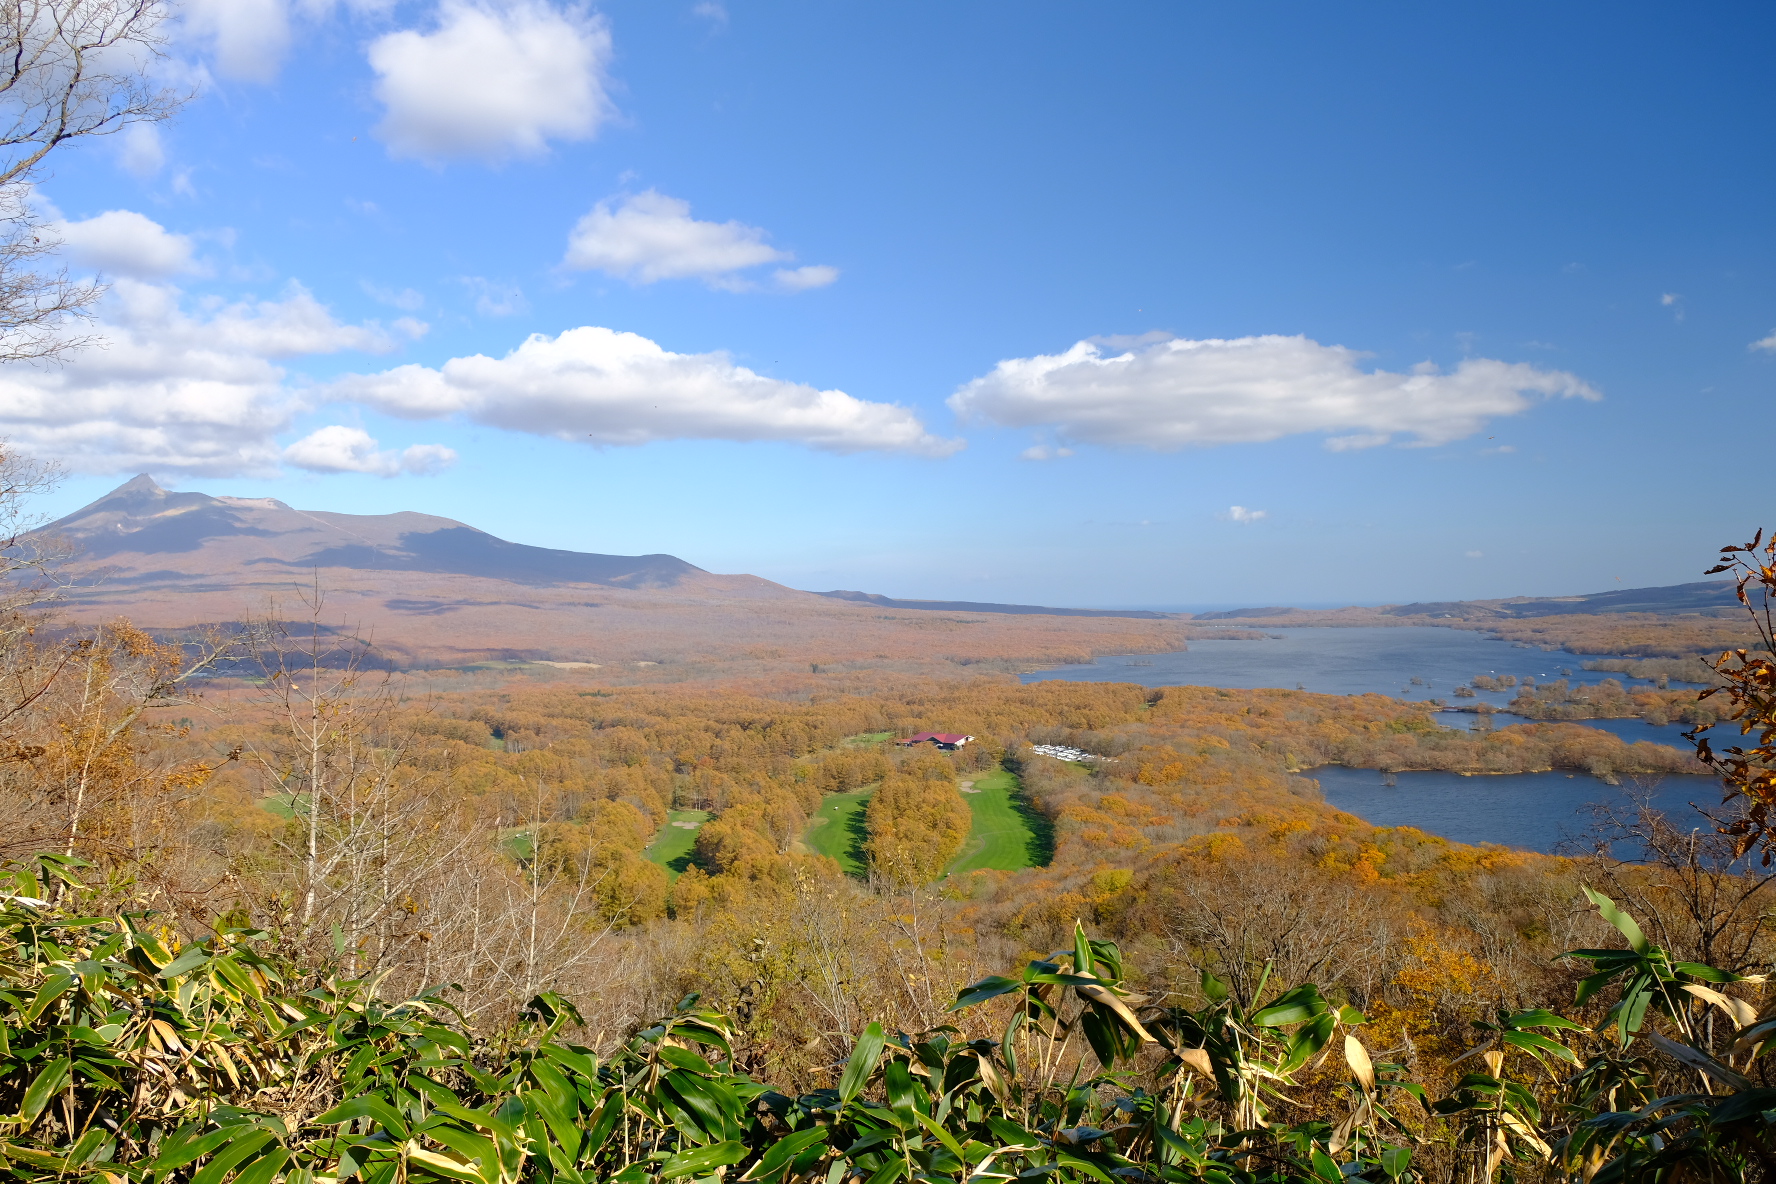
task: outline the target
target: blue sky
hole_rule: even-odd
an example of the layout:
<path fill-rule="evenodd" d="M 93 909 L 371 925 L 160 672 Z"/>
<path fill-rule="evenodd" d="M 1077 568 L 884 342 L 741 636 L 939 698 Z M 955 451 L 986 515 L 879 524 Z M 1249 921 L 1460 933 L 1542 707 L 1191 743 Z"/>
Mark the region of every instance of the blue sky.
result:
<path fill-rule="evenodd" d="M 1755 449 L 1776 424 L 1770 46 L 1776 18 L 1767 5 L 821 4 L 615 0 L 595 8 L 542 0 L 205 0 L 184 5 L 165 68 L 198 94 L 171 125 L 67 152 L 38 189 L 75 262 L 115 280 L 100 326 L 112 343 L 53 370 L 0 374 L 0 432 L 75 471 L 51 508 L 70 510 L 142 469 L 173 485 L 348 512 L 430 511 L 527 543 L 604 552 L 671 552 L 712 570 L 895 595 L 1108 606 L 1363 602 L 1578 592 L 1697 579 L 1715 549 L 1770 519 Z"/>

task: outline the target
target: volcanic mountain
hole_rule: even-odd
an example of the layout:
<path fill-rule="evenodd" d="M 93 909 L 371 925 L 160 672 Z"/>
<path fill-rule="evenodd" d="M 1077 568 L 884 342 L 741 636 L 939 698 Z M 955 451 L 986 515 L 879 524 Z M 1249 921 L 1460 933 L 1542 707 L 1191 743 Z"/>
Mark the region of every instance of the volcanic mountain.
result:
<path fill-rule="evenodd" d="M 536 586 L 576 583 L 630 588 L 671 587 L 707 572 L 671 555 L 619 556 L 583 553 L 511 543 L 451 519 L 411 512 L 371 515 L 301 511 L 273 498 L 247 499 L 165 490 L 144 473 L 46 529 L 76 543 L 83 562 L 103 562 L 115 568 L 108 582 L 140 588 L 173 581 L 190 591 L 192 578 L 223 577 L 233 585 L 245 574 L 272 578 L 333 568 L 483 577 Z"/>
<path fill-rule="evenodd" d="M 1152 621 L 1065 621 L 1053 615 L 1015 616 L 1021 607 L 886 601 L 853 602 L 791 589 L 756 576 L 714 574 L 669 554 L 619 557 L 515 544 L 451 519 L 412 512 L 370 515 L 302 511 L 280 501 L 168 491 L 144 474 L 43 530 L 75 548 L 66 615 L 88 624 L 119 617 L 164 634 L 263 617 L 314 618 L 324 629 L 365 632 L 391 664 L 412 667 L 462 666 L 496 659 L 576 665 L 692 663 L 752 659 L 765 663 L 943 662 L 1083 660 L 1092 653 L 1178 647 L 1183 634 Z M 924 611 L 939 607 L 964 610 L 966 616 Z"/>
<path fill-rule="evenodd" d="M 713 599 L 813 598 L 753 576 L 717 576 L 672 555 L 615 556 L 550 549 L 508 542 L 452 519 L 412 512 L 360 515 L 299 510 L 273 498 L 236 498 L 167 490 L 143 474 L 42 530 L 73 545 L 75 582 L 68 606 L 73 617 L 90 621 L 122 616 L 159 631 L 241 621 L 275 611 L 285 618 L 306 616 L 317 586 L 324 595 L 321 623 L 332 629 L 364 629 L 397 664 L 446 665 L 490 659 L 586 661 L 605 656 L 613 632 L 627 634 L 625 614 L 595 611 L 641 599 L 683 604 Z"/>

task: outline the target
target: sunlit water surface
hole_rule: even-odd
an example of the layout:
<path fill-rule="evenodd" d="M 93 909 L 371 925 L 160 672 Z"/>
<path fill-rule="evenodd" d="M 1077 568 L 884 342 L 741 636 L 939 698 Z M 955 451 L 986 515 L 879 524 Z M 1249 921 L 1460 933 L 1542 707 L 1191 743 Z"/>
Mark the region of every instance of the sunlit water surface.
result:
<path fill-rule="evenodd" d="M 1516 689 L 1455 700 L 1452 689 L 1478 675 L 1529 677 L 1543 683 L 1564 677 L 1574 684 L 1594 684 L 1613 677 L 1627 685 L 1648 685 L 1646 681 L 1581 668 L 1582 656 L 1522 647 L 1469 631 L 1433 627 L 1265 628 L 1266 640 L 1192 640 L 1188 652 L 1119 656 L 1022 675 L 1023 682 L 1049 680 L 1124 682 L 1153 687 L 1187 685 L 1248 689 L 1273 687 L 1333 694 L 1379 693 L 1410 701 L 1441 700 L 1449 704 L 1507 706 Z M 1555 772 L 1483 776 L 1436 772 L 1399 773 L 1390 786 L 1379 771 L 1332 766 L 1311 770 L 1330 804 L 1379 826 L 1410 826 L 1460 842 L 1492 842 L 1546 852 L 1581 838 L 1592 824 L 1595 803 L 1625 804 L 1624 790 L 1582 773 Z M 1660 783 L 1653 802 L 1675 820 L 1696 819 L 1689 803 L 1712 807 L 1719 802 L 1718 780 L 1704 776 L 1672 776 Z M 1630 742 L 1648 741 L 1683 747 L 1683 724 L 1650 725 L 1639 719 L 1571 721 L 1611 732 Z M 1474 713 L 1439 710 L 1434 717 L 1445 726 L 1471 728 L 1480 722 Z M 1494 728 L 1529 721 L 1502 711 L 1490 717 Z"/>

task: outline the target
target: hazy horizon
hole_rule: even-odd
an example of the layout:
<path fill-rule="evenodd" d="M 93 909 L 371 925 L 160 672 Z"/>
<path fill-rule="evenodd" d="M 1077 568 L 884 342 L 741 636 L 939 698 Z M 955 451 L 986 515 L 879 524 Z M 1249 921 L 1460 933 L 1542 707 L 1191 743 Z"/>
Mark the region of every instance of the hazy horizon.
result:
<path fill-rule="evenodd" d="M 670 553 L 714 572 L 750 572 L 793 587 L 1058 606 L 1349 604 L 1570 594 L 1698 581 L 1720 544 L 1748 538 L 1766 508 L 1697 484 L 1732 443 L 1776 427 L 1776 256 L 1766 202 L 1772 179 L 1767 6 L 1440 9 L 1130 4 L 1090 14 L 1060 4 L 872 8 L 533 0 L 190 1 L 160 69 L 197 96 L 173 121 L 66 150 L 35 192 L 77 272 L 100 271 L 115 285 L 92 330 L 106 345 L 0 378 L 0 435 L 74 470 L 46 509 L 66 514 L 144 469 L 171 486 L 346 512 L 425 511 L 531 545 L 604 553 Z"/>

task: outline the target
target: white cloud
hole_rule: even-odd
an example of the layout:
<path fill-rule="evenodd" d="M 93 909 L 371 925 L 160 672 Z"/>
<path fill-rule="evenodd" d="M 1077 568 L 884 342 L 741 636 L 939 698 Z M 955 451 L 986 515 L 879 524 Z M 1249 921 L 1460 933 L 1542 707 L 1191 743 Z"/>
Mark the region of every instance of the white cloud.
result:
<path fill-rule="evenodd" d="M 285 0 L 186 0 L 184 17 L 187 31 L 209 44 L 218 72 L 228 78 L 265 83 L 275 80 L 291 42 L 290 14 Z"/>
<path fill-rule="evenodd" d="M 1769 335 L 1749 344 L 1748 349 L 1759 350 L 1776 353 L 1776 330 L 1773 330 Z"/>
<path fill-rule="evenodd" d="M 208 51 L 217 73 L 226 78 L 268 84 L 276 79 L 296 37 L 295 17 L 299 15 L 315 22 L 330 17 L 341 5 L 340 0 L 184 0 L 180 33 L 184 39 L 195 40 Z M 391 11 L 397 0 L 344 0 L 343 7 L 357 15 Z"/>
<path fill-rule="evenodd" d="M 677 354 L 639 335 L 583 326 L 552 337 L 534 335 L 501 359 L 478 355 L 451 359 L 438 368 L 409 365 L 371 375 L 348 376 L 330 383 L 325 392 L 335 400 L 361 403 L 391 414 L 417 419 L 460 415 L 487 426 L 603 445 L 638 445 L 669 439 L 712 439 L 742 441 L 789 441 L 841 453 L 871 450 L 900 451 L 939 456 L 956 451 L 962 442 L 934 438 L 911 410 L 897 405 L 864 401 L 842 392 L 767 378 L 736 364 L 724 353 Z"/>
<path fill-rule="evenodd" d="M 11 366 L 0 370 L 0 433 L 34 454 L 57 457 L 79 471 L 103 473 L 149 469 L 207 475 L 273 472 L 280 454 L 274 436 L 286 431 L 304 400 L 286 385 L 281 359 L 351 350 L 385 352 L 425 329 L 417 321 L 399 321 L 393 333 L 378 326 L 341 324 L 305 288 L 291 283 L 279 299 L 208 305 L 199 315 L 186 311 L 178 288 L 122 278 L 115 283 L 91 331 L 104 343 L 70 354 L 61 366 Z"/>
<path fill-rule="evenodd" d="M 1441 444 L 1473 434 L 1491 417 L 1520 414 L 1531 406 L 1531 396 L 1599 399 L 1598 391 L 1572 374 L 1486 359 L 1466 359 L 1448 374 L 1425 362 L 1406 374 L 1360 369 L 1361 353 L 1297 336 L 1268 335 L 1225 340 L 1150 339 L 1109 354 L 1100 342 L 1081 341 L 1063 354 L 1003 360 L 990 373 L 961 387 L 948 403 L 960 415 L 1009 427 L 1050 427 L 1069 441 L 1160 450 L 1268 441 L 1299 433 L 1329 433 L 1326 446 L 1334 450 L 1374 447 L 1402 435 L 1420 446 Z"/>
<path fill-rule="evenodd" d="M 1055 448 L 1044 445 L 1035 445 L 1020 452 L 1020 459 L 1032 461 L 1044 461 L 1052 459 L 1062 459 L 1074 455 L 1074 450 L 1067 448 Z"/>
<path fill-rule="evenodd" d="M 442 0 L 433 31 L 402 30 L 379 37 L 368 48 L 369 63 L 378 77 L 373 90 L 387 112 L 375 130 L 394 155 L 437 163 L 451 158 L 472 157 L 495 162 L 515 156 L 537 156 L 546 151 L 549 141 L 589 139 L 612 113 L 603 77 L 611 55 L 611 39 L 605 21 L 576 7 L 564 11 L 540 0 L 513 0 L 497 5 L 466 0 Z"/>
<path fill-rule="evenodd" d="M 1267 518 L 1269 513 L 1263 510 L 1251 509 L 1238 505 L 1234 505 L 1229 507 L 1225 517 L 1232 522 L 1243 524 L 1249 524 Z"/>
<path fill-rule="evenodd" d="M 725 28 L 729 22 L 730 16 L 725 4 L 717 0 L 701 0 L 692 7 L 693 14 L 710 22 L 712 28 L 719 29 Z"/>
<path fill-rule="evenodd" d="M 763 264 L 790 259 L 790 255 L 767 244 L 764 230 L 735 221 L 720 223 L 694 220 L 688 202 L 650 190 L 625 198 L 619 205 L 607 197 L 581 218 L 571 231 L 563 266 L 575 270 L 598 270 L 642 285 L 672 278 L 700 277 L 718 286 L 737 286 L 732 274 Z"/>
<path fill-rule="evenodd" d="M 318 473 L 363 473 L 391 477 L 403 474 L 432 474 L 450 466 L 458 458 L 454 450 L 440 445 L 413 445 L 399 452 L 380 450 L 379 442 L 362 429 L 331 424 L 318 430 L 283 450 L 282 458 L 288 464 Z"/>
<path fill-rule="evenodd" d="M 1685 317 L 1685 311 L 1683 305 L 1683 297 L 1676 293 L 1663 293 L 1660 299 L 1661 306 L 1673 309 L 1674 317 L 1677 321 L 1683 321 Z"/>
<path fill-rule="evenodd" d="M 779 287 L 789 291 L 801 291 L 829 285 L 837 280 L 840 273 L 838 268 L 827 265 L 810 265 L 792 269 L 778 269 L 773 272 L 773 278 Z"/>
<path fill-rule="evenodd" d="M 1465 557 L 1472 559 L 1483 558 L 1483 552 L 1478 550 L 1471 550 L 1466 552 L 1465 553 Z"/>
<path fill-rule="evenodd" d="M 159 172 L 165 163 L 165 152 L 158 125 L 151 123 L 132 123 L 117 135 L 117 157 L 120 168 L 139 179 L 145 179 Z"/>
<path fill-rule="evenodd" d="M 87 220 L 51 222 L 51 228 L 78 262 L 104 272 L 140 278 L 159 278 L 191 269 L 194 246 L 190 237 L 170 233 L 159 224 L 136 211 L 110 210 Z"/>
<path fill-rule="evenodd" d="M 483 316 L 500 317 L 515 315 L 528 311 L 530 306 L 521 288 L 513 284 L 497 282 L 476 276 L 462 277 L 462 282 L 475 296 L 476 311 Z"/>

